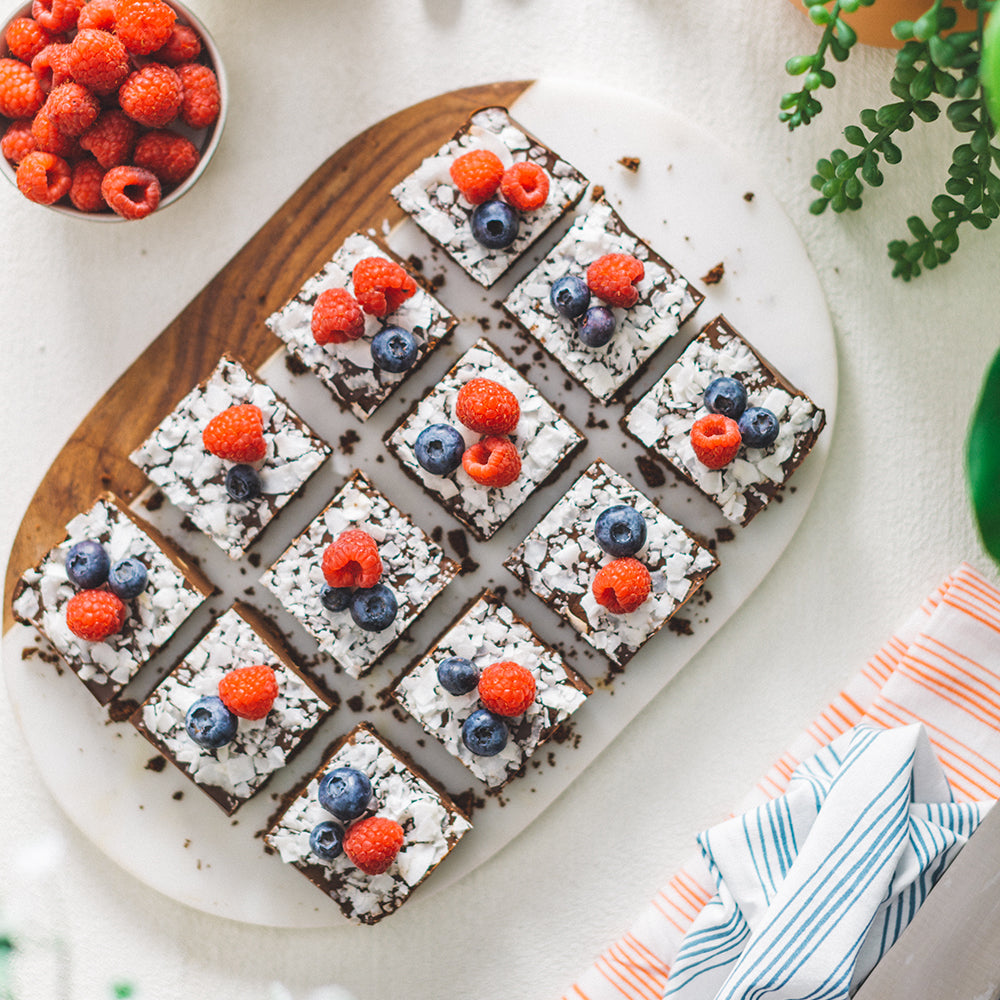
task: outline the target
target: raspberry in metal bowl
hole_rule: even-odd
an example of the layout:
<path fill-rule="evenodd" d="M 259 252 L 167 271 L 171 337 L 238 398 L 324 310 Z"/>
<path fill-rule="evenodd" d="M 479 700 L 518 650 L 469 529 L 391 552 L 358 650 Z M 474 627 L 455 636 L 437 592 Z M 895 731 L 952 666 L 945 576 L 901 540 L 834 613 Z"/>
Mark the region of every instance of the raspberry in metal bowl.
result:
<path fill-rule="evenodd" d="M 204 172 L 221 138 L 228 102 L 227 81 L 218 49 L 203 23 L 177 0 L 37 0 L 21 5 L 4 23 L 0 46 L 0 171 L 30 200 L 67 215 L 107 222 L 142 218 L 178 200 Z"/>

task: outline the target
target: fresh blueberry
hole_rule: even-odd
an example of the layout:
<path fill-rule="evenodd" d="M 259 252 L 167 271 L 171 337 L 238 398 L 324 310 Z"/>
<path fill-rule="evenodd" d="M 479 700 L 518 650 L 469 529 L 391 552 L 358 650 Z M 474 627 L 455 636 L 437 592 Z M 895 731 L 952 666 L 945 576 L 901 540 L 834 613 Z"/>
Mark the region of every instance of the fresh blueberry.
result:
<path fill-rule="evenodd" d="M 615 317 L 611 310 L 603 306 L 596 306 L 587 310 L 577 329 L 577 335 L 582 343 L 590 347 L 602 347 L 609 342 L 615 331 Z"/>
<path fill-rule="evenodd" d="M 550 292 L 550 299 L 553 306 L 559 314 L 570 319 L 574 319 L 582 315 L 589 307 L 591 296 L 589 288 L 584 280 L 575 275 L 566 275 L 553 282 Z"/>
<path fill-rule="evenodd" d="M 735 379 L 728 377 L 718 377 L 709 384 L 704 391 L 703 398 L 704 405 L 712 412 L 721 414 L 737 421 L 745 409 L 747 402 L 747 392 L 742 383 Z"/>
<path fill-rule="evenodd" d="M 595 523 L 595 536 L 598 543 L 605 552 L 617 558 L 635 555 L 645 544 L 647 533 L 646 521 L 641 514 L 629 505 L 615 505 L 602 511 Z"/>
<path fill-rule="evenodd" d="M 372 358 L 376 366 L 386 372 L 394 374 L 404 372 L 413 366 L 417 357 L 418 349 L 416 340 L 411 332 L 398 326 L 387 326 L 379 331 L 372 339 L 370 348 Z"/>
<path fill-rule="evenodd" d="M 441 662 L 437 668 L 438 681 L 445 690 L 454 695 L 462 695 L 470 692 L 477 687 L 479 679 L 479 671 L 470 660 L 460 657 L 449 657 Z"/>
<path fill-rule="evenodd" d="M 380 632 L 387 628 L 395 619 L 398 609 L 398 602 L 392 590 L 383 584 L 376 584 L 370 588 L 357 590 L 353 595 L 350 606 L 351 615 L 356 625 L 367 631 Z"/>
<path fill-rule="evenodd" d="M 330 611 L 340 611 L 344 610 L 349 606 L 353 593 L 352 588 L 333 588 L 326 584 L 323 584 L 320 591 L 320 600 L 324 608 Z"/>
<path fill-rule="evenodd" d="M 145 590 L 148 582 L 148 573 L 145 565 L 136 557 L 127 557 L 113 564 L 108 575 L 108 583 L 111 591 L 123 600 L 133 599 Z"/>
<path fill-rule="evenodd" d="M 251 465 L 243 464 L 238 464 L 230 467 L 226 474 L 225 487 L 230 499 L 236 502 L 248 502 L 260 496 L 262 491 L 260 478 L 258 473 Z"/>
<path fill-rule="evenodd" d="M 505 202 L 498 200 L 489 200 L 478 205 L 473 213 L 471 223 L 472 233 L 477 242 L 490 249 L 504 249 L 510 246 L 518 236 L 519 220 L 517 212 Z"/>
<path fill-rule="evenodd" d="M 743 442 L 746 446 L 754 448 L 763 448 L 774 442 L 777 437 L 779 429 L 778 420 L 773 412 L 763 407 L 748 407 L 743 413 L 738 422 L 739 428 Z"/>
<path fill-rule="evenodd" d="M 312 853 L 322 860 L 331 861 L 337 858 L 343 852 L 343 832 L 340 826 L 332 821 L 323 821 L 315 826 L 310 833 L 309 842 Z"/>
<path fill-rule="evenodd" d="M 456 470 L 460 466 L 466 446 L 461 433 L 454 427 L 445 423 L 437 423 L 429 426 L 420 432 L 414 446 L 415 457 L 422 468 L 434 475 L 445 476 Z"/>
<path fill-rule="evenodd" d="M 346 822 L 356 819 L 364 813 L 372 796 L 372 788 L 371 781 L 365 773 L 355 768 L 347 767 L 339 767 L 326 773 L 320 781 L 317 795 L 320 805 L 334 816 Z"/>
<path fill-rule="evenodd" d="M 238 722 L 237 718 L 217 696 L 206 696 L 195 702 L 188 710 L 185 720 L 185 728 L 191 739 L 199 746 L 210 749 L 217 749 L 231 742 L 236 735 Z"/>
<path fill-rule="evenodd" d="M 500 716 L 481 708 L 473 712 L 466 720 L 462 727 L 462 741 L 473 754 L 480 756 L 494 756 L 503 750 L 508 740 L 508 732 L 506 724 Z"/>
<path fill-rule="evenodd" d="M 72 583 L 84 589 L 94 589 L 101 586 L 107 579 L 110 567 L 110 560 L 102 545 L 94 540 L 85 540 L 73 545 L 67 556 L 65 566 L 67 575 Z"/>

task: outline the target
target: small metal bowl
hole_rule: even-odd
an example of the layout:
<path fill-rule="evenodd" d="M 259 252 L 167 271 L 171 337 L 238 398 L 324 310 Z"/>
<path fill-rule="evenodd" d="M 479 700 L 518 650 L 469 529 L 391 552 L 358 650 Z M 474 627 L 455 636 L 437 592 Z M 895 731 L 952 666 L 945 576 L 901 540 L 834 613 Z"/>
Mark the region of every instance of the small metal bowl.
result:
<path fill-rule="evenodd" d="M 166 0 L 178 15 L 178 23 L 186 24 L 195 30 L 202 43 L 202 59 L 207 58 L 207 63 L 217 76 L 220 98 L 220 111 L 217 119 L 211 128 L 195 132 L 178 121 L 166 126 L 190 138 L 199 149 L 200 159 L 194 170 L 183 182 L 162 197 L 154 215 L 180 199 L 196 182 L 205 171 L 220 141 L 228 109 L 228 83 L 220 52 L 208 29 L 190 9 L 176 0 Z M 69 204 L 61 203 L 38 206 L 67 216 L 99 222 L 124 222 L 129 221 L 111 211 L 83 212 Z M 5 39 L 6 27 L 17 17 L 31 17 L 32 4 L 28 2 L 22 5 L 4 20 L 0 38 L 0 58 L 9 55 Z M 0 172 L 16 187 L 16 168 L 4 157 L 0 155 Z M 6 128 L 7 119 L 0 117 L 0 126 Z"/>

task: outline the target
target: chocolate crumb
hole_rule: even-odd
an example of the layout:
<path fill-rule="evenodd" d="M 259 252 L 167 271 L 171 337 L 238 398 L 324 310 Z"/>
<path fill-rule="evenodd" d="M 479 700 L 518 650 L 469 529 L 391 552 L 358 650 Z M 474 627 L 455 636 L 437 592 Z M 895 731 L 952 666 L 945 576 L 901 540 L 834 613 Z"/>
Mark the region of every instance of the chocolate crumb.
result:
<path fill-rule="evenodd" d="M 423 259 L 416 254 L 412 254 L 406 259 L 412 269 L 419 272 L 423 270 L 424 264 Z"/>
<path fill-rule="evenodd" d="M 585 425 L 587 429 L 606 429 L 610 426 L 606 419 L 602 418 L 598 420 L 592 411 L 588 413 L 587 421 Z"/>
<path fill-rule="evenodd" d="M 165 497 L 161 490 L 155 490 L 145 502 L 145 507 L 147 510 L 152 512 L 157 511 L 162 507 Z"/>
<path fill-rule="evenodd" d="M 431 537 L 434 542 L 440 544 L 443 538 L 444 533 L 443 528 L 439 525 L 435 525 L 431 531 Z"/>
<path fill-rule="evenodd" d="M 702 276 L 701 281 L 707 285 L 714 285 L 719 283 L 724 276 L 725 270 L 723 262 L 719 262 L 704 275 Z"/>
<path fill-rule="evenodd" d="M 755 193 L 747 191 L 749 192 L 744 193 L 743 198 L 745 202 L 749 203 L 753 201 L 755 197 Z"/>
<path fill-rule="evenodd" d="M 117 699 L 108 704 L 108 717 L 110 722 L 117 723 L 126 721 L 138 707 L 138 702 L 132 699 Z"/>
<path fill-rule="evenodd" d="M 184 792 L 182 790 L 178 790 L 173 793 L 172 798 L 173 800 L 178 801 L 182 800 L 184 796 Z"/>
<path fill-rule="evenodd" d="M 347 455 L 353 454 L 355 445 L 361 441 L 359 434 L 352 428 L 340 436 L 339 441 L 341 451 Z"/>
<path fill-rule="evenodd" d="M 592 202 L 598 202 L 603 198 L 605 191 L 604 186 L 595 184 L 592 188 L 590 198 Z"/>
<path fill-rule="evenodd" d="M 262 562 L 262 558 L 260 552 L 253 552 L 248 555 L 247 560 L 249 564 L 255 568 L 259 568 Z"/>
<path fill-rule="evenodd" d="M 734 540 L 735 534 L 732 528 L 726 527 L 720 527 L 715 530 L 716 539 L 721 543 L 729 542 Z"/>
<path fill-rule="evenodd" d="M 647 485 L 651 488 L 657 488 L 665 484 L 666 478 L 665 474 L 662 468 L 651 459 L 644 455 L 637 455 L 636 461 L 639 471 Z"/>
<path fill-rule="evenodd" d="M 162 772 L 167 764 L 166 758 L 160 755 L 156 755 L 148 760 L 145 765 L 145 769 L 155 772 Z"/>
<path fill-rule="evenodd" d="M 690 619 L 676 616 L 668 621 L 667 626 L 672 633 L 679 635 L 692 635 L 693 631 Z"/>
<path fill-rule="evenodd" d="M 353 712 L 358 713 L 362 712 L 364 708 L 364 702 L 361 695 L 355 695 L 347 699 L 346 704 L 349 709 Z"/>
<path fill-rule="evenodd" d="M 640 166 L 640 158 L 632 156 L 622 156 L 617 162 L 631 172 L 636 173 Z"/>
<path fill-rule="evenodd" d="M 301 361 L 298 357 L 286 351 L 285 358 L 285 366 L 289 373 L 296 376 L 305 374 L 309 370 L 305 363 Z"/>
<path fill-rule="evenodd" d="M 462 559 L 469 555 L 469 545 L 467 537 L 465 533 L 462 529 L 454 529 L 447 532 L 448 541 L 458 557 Z"/>

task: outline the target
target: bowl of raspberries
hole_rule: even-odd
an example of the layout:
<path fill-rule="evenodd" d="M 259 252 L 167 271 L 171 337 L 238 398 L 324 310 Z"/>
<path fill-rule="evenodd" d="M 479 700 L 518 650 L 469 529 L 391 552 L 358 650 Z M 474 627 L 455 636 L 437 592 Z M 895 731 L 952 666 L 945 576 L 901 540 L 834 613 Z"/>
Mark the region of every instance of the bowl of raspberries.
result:
<path fill-rule="evenodd" d="M 226 80 L 217 49 L 205 26 L 177 0 L 35 0 L 22 6 L 5 24 L 0 45 L 0 169 L 27 199 L 65 214 L 106 221 L 139 220 L 179 199 L 202 174 L 219 142 L 226 113 Z"/>

